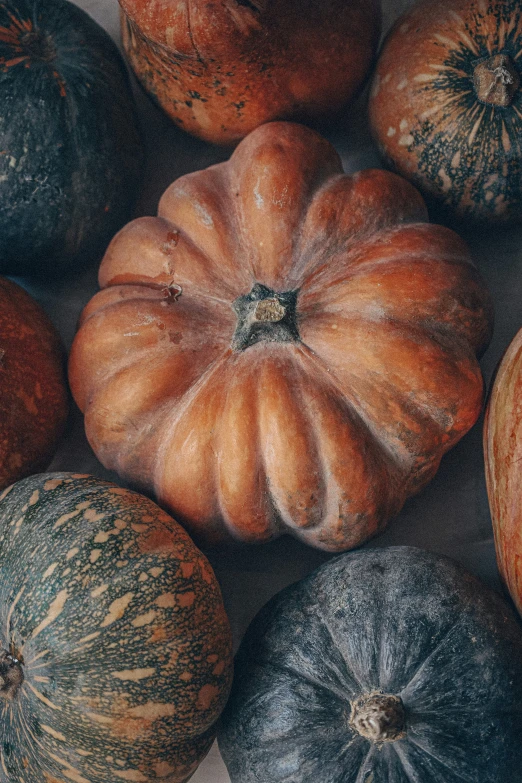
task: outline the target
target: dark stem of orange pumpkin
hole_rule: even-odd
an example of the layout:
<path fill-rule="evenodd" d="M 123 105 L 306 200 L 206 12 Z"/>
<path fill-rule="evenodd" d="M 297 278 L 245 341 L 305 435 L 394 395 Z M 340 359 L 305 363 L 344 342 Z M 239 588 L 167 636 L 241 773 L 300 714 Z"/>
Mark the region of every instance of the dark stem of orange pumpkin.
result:
<path fill-rule="evenodd" d="M 406 719 L 404 706 L 400 697 L 390 694 L 385 694 L 378 692 L 368 693 L 357 698 L 351 705 L 350 725 L 352 729 L 365 738 L 377 745 L 402 739 L 406 736 Z"/>
<path fill-rule="evenodd" d="M 475 91 L 479 100 L 484 103 L 504 108 L 509 106 L 520 86 L 520 75 L 511 57 L 506 54 L 497 54 L 478 63 L 475 67 L 473 77 Z"/>
<path fill-rule="evenodd" d="M 24 675 L 21 662 L 7 651 L 1 649 L 0 654 L 0 696 L 8 700 L 13 700 L 24 680 Z"/>
<path fill-rule="evenodd" d="M 294 342 L 299 341 L 296 310 L 298 291 L 277 292 L 257 282 L 250 292 L 237 298 L 232 305 L 237 317 L 237 325 L 232 342 L 232 348 L 237 351 L 241 351 L 259 342 Z"/>

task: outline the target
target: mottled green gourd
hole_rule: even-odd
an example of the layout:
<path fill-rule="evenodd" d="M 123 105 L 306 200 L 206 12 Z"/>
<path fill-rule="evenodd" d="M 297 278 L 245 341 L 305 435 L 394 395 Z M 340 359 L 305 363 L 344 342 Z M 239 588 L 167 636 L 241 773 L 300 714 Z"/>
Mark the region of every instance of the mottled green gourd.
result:
<path fill-rule="evenodd" d="M 115 783 L 119 781 L 181 783 L 190 777 L 214 740 L 214 724 L 226 700 L 231 680 L 231 636 L 218 585 L 208 561 L 195 547 L 186 533 L 149 499 L 93 477 L 62 473 L 37 475 L 12 485 L 0 498 L 0 783 Z"/>
<path fill-rule="evenodd" d="M 67 0 L 0 0 L 0 273 L 25 275 L 60 270 L 89 261 L 103 250 L 113 235 L 130 216 L 141 180 L 143 153 L 137 118 L 125 65 L 112 39 L 89 15 Z"/>

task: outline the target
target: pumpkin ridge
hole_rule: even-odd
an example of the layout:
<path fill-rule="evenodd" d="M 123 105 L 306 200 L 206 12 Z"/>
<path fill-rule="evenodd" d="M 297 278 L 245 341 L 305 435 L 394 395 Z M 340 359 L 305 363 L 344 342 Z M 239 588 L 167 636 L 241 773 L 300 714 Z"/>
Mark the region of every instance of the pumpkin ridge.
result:
<path fill-rule="evenodd" d="M 421 664 L 414 672 L 405 686 L 398 694 L 402 697 L 414 683 L 422 673 L 424 668 L 428 665 L 433 656 L 446 644 L 454 631 L 458 630 L 463 621 L 463 617 L 460 617 L 452 624 Z M 465 610 L 470 604 L 469 597 L 464 608 Z M 411 703 L 411 698 L 407 697 L 409 703 Z"/>
<path fill-rule="evenodd" d="M 163 471 L 161 467 L 165 460 L 165 454 L 169 448 L 169 441 L 173 431 L 182 417 L 196 401 L 198 396 L 205 388 L 211 379 L 225 366 L 229 359 L 230 355 L 230 351 L 226 351 L 215 359 L 207 368 L 193 385 L 187 390 L 178 403 L 172 410 L 168 411 L 164 421 L 164 431 L 163 436 L 156 445 L 156 457 L 154 461 L 154 473 L 155 477 L 154 482 L 154 491 L 160 499 L 163 495 L 161 488 Z"/>
<path fill-rule="evenodd" d="M 257 468 L 257 473 L 260 483 L 264 486 L 263 499 L 266 506 L 265 518 L 271 532 L 262 536 L 262 541 L 270 540 L 271 535 L 279 535 L 283 527 L 271 494 L 268 489 L 267 471 L 261 444 L 259 417 L 257 413 L 259 402 L 259 387 L 255 383 L 255 395 L 253 405 L 255 409 L 254 419 L 256 423 L 255 432 L 252 438 L 252 446 L 255 453 Z M 226 527 L 234 539 L 238 538 L 240 532 L 228 512 L 228 505 L 222 485 L 221 466 L 225 464 L 226 452 L 223 447 L 221 436 L 221 430 L 224 426 L 224 422 L 218 423 L 217 435 L 218 447 L 216 452 L 215 475 L 215 485 L 217 489 L 218 504 Z M 228 387 L 223 410 L 226 412 L 229 395 Z M 258 534 L 259 530 L 256 525 L 255 533 Z M 257 534 L 254 541 L 259 541 Z M 261 533 L 265 533 L 262 528 Z"/>
<path fill-rule="evenodd" d="M 434 759 L 436 761 L 445 769 L 449 770 L 453 776 L 464 783 L 475 783 L 475 779 L 473 778 L 463 776 L 452 768 L 440 758 L 422 745 L 415 739 L 408 735 L 408 742 L 420 749 L 424 753 L 429 757 Z M 400 754 L 404 751 L 394 743 L 393 747 L 401 759 L 406 771 L 408 765 L 406 759 Z M 411 782 L 415 783 L 415 781 Z"/>
<path fill-rule="evenodd" d="M 305 357 L 312 361 L 315 366 L 320 369 L 326 381 L 328 381 L 339 395 L 341 399 L 346 401 L 371 438 L 377 449 L 387 456 L 387 461 L 394 470 L 400 476 L 401 470 L 400 456 L 390 448 L 387 442 L 381 442 L 378 437 L 377 431 L 371 422 L 364 416 L 364 409 L 355 398 L 351 389 L 346 391 L 341 383 L 337 378 L 333 370 L 329 368 L 325 360 L 321 357 L 311 348 L 305 343 L 301 341 L 299 348 Z"/>
<path fill-rule="evenodd" d="M 263 465 L 271 499 L 280 527 L 286 526 L 298 537 L 303 532 L 314 530 L 321 530 L 324 522 L 326 499 L 326 484 L 324 471 L 312 470 L 306 494 L 311 494 L 312 482 L 317 481 L 311 508 L 319 511 L 315 520 L 310 508 L 305 522 L 303 522 L 303 514 L 296 510 L 302 504 L 289 487 L 285 476 L 280 481 L 277 468 L 269 464 L 267 453 L 269 453 L 269 441 L 265 436 L 259 439 Z M 276 351 L 280 349 L 288 359 L 286 366 L 277 366 L 277 374 L 293 398 L 298 398 L 301 404 L 296 407 L 298 417 L 310 422 L 310 413 L 304 397 L 301 383 L 302 367 L 294 359 L 300 343 L 284 343 L 280 346 L 276 344 Z M 315 428 L 302 429 L 307 445 L 306 454 L 316 469 L 318 460 L 322 461 Z M 287 453 L 289 459 L 296 460 L 297 449 L 292 442 Z M 262 360 L 260 372 L 270 371 L 271 363 Z M 258 394 L 257 402 L 259 412 L 262 395 Z M 259 432 L 262 425 L 262 416 L 258 414 Z M 321 494 L 318 500 L 315 493 Z M 299 522 L 293 517 L 299 516 Z M 271 419 L 275 416 L 272 411 Z"/>
<path fill-rule="evenodd" d="M 461 430 L 466 427 L 470 419 L 474 417 L 473 425 L 478 418 L 482 405 L 484 384 L 480 370 L 473 360 L 473 354 L 468 341 L 455 334 L 456 348 L 462 349 L 462 354 L 454 348 L 449 350 L 443 339 L 444 331 L 438 330 L 438 339 L 433 339 L 433 330 L 409 325 L 406 331 L 402 322 L 398 322 L 398 327 L 392 334 L 404 339 L 412 349 L 415 344 L 424 345 L 423 337 L 427 335 L 432 338 L 429 344 L 434 350 L 435 360 L 443 359 L 448 376 L 455 375 L 460 382 L 476 387 L 477 381 L 480 389 L 476 388 L 473 400 L 475 404 L 471 407 L 471 395 L 469 395 L 468 411 L 459 410 L 461 420 L 457 428 L 454 420 L 450 423 L 451 412 L 442 405 L 439 398 L 435 398 L 435 411 L 426 391 L 422 400 L 418 395 L 413 401 L 404 391 L 398 398 L 409 412 L 415 411 L 416 418 L 432 424 L 442 437 L 447 435 L 448 439 L 433 446 L 434 452 L 439 454 L 439 461 L 443 454 L 449 449 Z M 351 388 L 343 394 L 355 405 L 358 404 L 369 419 L 364 402 Z M 359 383 L 372 383 L 371 376 L 364 377 L 347 371 Z M 377 329 L 382 326 L 382 322 L 363 319 L 368 323 L 373 323 Z M 408 377 L 418 385 L 418 376 L 410 373 Z M 392 328 L 396 321 L 387 318 L 386 326 Z M 331 376 L 336 377 L 335 368 L 329 367 L 327 371 Z M 356 325 L 359 319 L 354 319 Z M 338 381 L 342 389 L 343 384 Z"/>

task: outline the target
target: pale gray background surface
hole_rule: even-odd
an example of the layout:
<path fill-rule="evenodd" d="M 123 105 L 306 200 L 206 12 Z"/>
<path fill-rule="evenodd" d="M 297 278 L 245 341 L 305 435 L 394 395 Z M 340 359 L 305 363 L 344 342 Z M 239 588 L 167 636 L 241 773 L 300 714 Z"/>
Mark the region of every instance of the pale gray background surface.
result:
<path fill-rule="evenodd" d="M 371 545 L 409 544 L 424 547 L 455 557 L 491 584 L 498 584 L 489 512 L 484 481 L 481 420 L 453 451 L 446 456 L 435 479 L 422 494 L 409 501 L 400 515 Z M 231 553 L 209 555 L 220 581 L 237 643 L 250 619 L 275 592 L 309 572 L 329 557 L 286 537 L 265 547 L 239 549 Z M 486 236 L 466 235 L 478 266 L 488 282 L 496 307 L 496 325 L 493 341 L 481 364 L 488 384 L 501 354 L 522 324 L 522 229 L 505 232 L 492 231 Z M 148 152 L 146 181 L 136 214 L 155 214 L 158 198 L 171 181 L 183 174 L 226 159 L 230 152 L 191 138 L 176 129 L 150 102 L 140 90 L 136 90 Z M 68 348 L 71 343 L 80 311 L 96 290 L 96 270 L 94 266 L 65 282 L 27 286 L 43 305 L 60 331 Z M 365 124 L 363 101 L 359 102 L 346 113 L 345 129 L 339 127 L 328 136 L 341 153 L 347 172 L 379 164 Z M 74 411 L 68 431 L 49 470 L 73 470 L 116 479 L 97 462 L 85 439 L 81 415 Z M 76 0 L 77 4 L 87 11 L 119 42 L 118 0 Z M 193 778 L 194 783 L 229 783 L 229 778 L 215 746 Z M 405 9 L 413 4 L 412 0 L 384 0 L 386 28 Z"/>

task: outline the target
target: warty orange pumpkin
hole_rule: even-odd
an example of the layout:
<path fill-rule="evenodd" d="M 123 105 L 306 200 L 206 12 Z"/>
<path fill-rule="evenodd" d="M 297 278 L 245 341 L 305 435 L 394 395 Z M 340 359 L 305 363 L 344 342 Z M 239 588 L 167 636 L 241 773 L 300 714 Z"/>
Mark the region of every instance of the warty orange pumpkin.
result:
<path fill-rule="evenodd" d="M 308 119 L 337 112 L 354 94 L 365 80 L 377 46 L 380 30 L 380 0 L 214 0 L 121 0 L 123 44 L 132 67 L 143 86 L 175 122 L 185 130 L 206 140 L 218 143 L 236 142 L 262 123 L 276 119 Z"/>
<path fill-rule="evenodd" d="M 6 489 L 0 497 L 0 779 L 4 783 L 159 783 L 183 783 L 189 779 L 210 747 L 215 733 L 214 725 L 227 698 L 232 676 L 231 634 L 218 585 L 209 563 L 178 524 L 147 498 L 91 476 L 61 473 L 31 476 Z"/>
<path fill-rule="evenodd" d="M 460 238 L 447 228 L 426 224 L 426 207 L 416 190 L 399 176 L 374 169 L 346 177 L 335 149 L 317 133 L 293 123 L 271 123 L 258 128 L 239 145 L 230 161 L 180 178 L 162 196 L 158 217 L 141 218 L 125 227 L 112 241 L 99 271 L 101 290 L 85 308 L 70 356 L 70 387 L 84 415 L 88 438 L 100 460 L 128 481 L 151 492 L 205 545 L 232 537 L 258 543 L 287 532 L 326 550 L 347 550 L 375 534 L 435 474 L 441 458 L 475 422 L 482 406 L 483 384 L 477 358 L 490 339 L 492 312 L 489 295 Z"/>
<path fill-rule="evenodd" d="M 37 302 L 19 286 L 5 278 L 0 277 L 0 489 L 33 472 L 45 468 L 50 461 L 65 424 L 68 411 L 68 395 L 65 378 L 65 354 L 58 335 L 53 325 Z"/>

